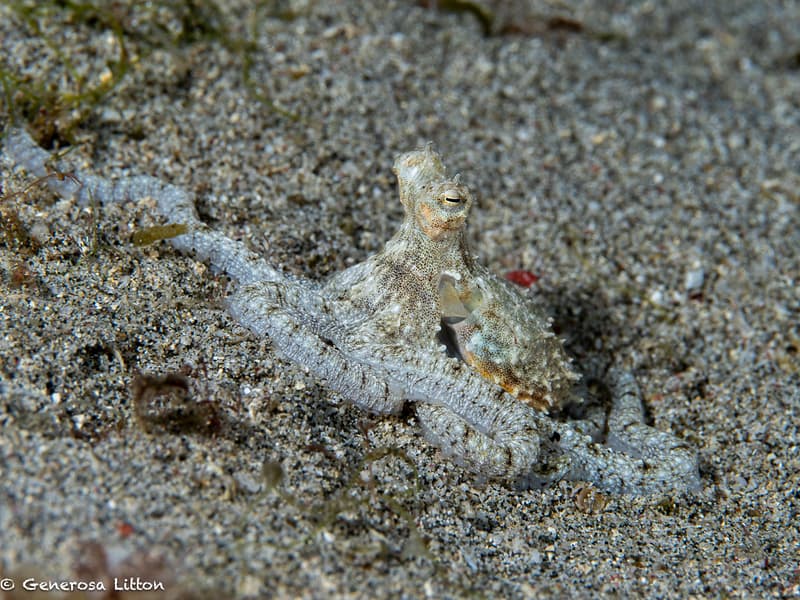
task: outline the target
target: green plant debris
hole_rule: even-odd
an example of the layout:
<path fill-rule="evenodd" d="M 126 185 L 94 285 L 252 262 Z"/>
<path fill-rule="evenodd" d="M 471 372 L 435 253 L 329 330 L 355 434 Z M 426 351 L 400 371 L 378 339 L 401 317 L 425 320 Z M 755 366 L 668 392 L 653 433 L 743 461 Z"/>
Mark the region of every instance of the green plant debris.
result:
<path fill-rule="evenodd" d="M 41 245 L 30 235 L 27 229 L 23 224 L 15 207 L 4 203 L 0 204 L 0 244 L 24 257 L 32 255 L 36 253 Z"/>
<path fill-rule="evenodd" d="M 251 75 L 253 60 L 251 51 L 242 50 L 243 72 L 243 78 L 245 87 L 253 98 L 266 106 L 269 110 L 293 121 L 301 121 L 301 116 L 281 107 L 274 102 L 269 97 L 254 80 Z"/>
<path fill-rule="evenodd" d="M 133 233 L 132 240 L 133 244 L 138 247 L 145 246 L 160 241 L 178 236 L 188 232 L 188 225 L 180 223 L 153 226 L 137 230 Z"/>
<path fill-rule="evenodd" d="M 72 142 L 72 132 L 119 83 L 131 67 L 122 28 L 113 11 L 100 9 L 89 2 L 29 2 L 19 1 L 8 4 L 20 24 L 26 28 L 30 35 L 43 41 L 57 59 L 57 65 L 50 65 L 48 75 L 34 79 L 29 76 L 17 74 L 9 63 L 9 55 L 4 54 L 0 60 L 0 80 L 3 86 L 5 110 L 13 120 L 22 120 L 28 123 L 37 141 L 45 147 L 52 147 L 55 142 Z M 89 24 L 109 30 L 114 36 L 118 50 L 117 59 L 106 61 L 106 68 L 102 73 L 82 74 L 75 67 L 69 55 L 63 51 L 60 43 L 46 34 L 44 24 L 51 19 L 58 19 L 72 27 Z M 56 76 L 59 66 L 65 71 L 62 76 Z"/>
<path fill-rule="evenodd" d="M 244 86 L 254 99 L 280 115 L 295 121 L 301 117 L 276 105 L 253 79 L 250 73 L 257 46 L 255 41 L 262 19 L 275 16 L 269 1 L 254 2 L 248 37 L 240 37 L 233 34 L 223 11 L 211 0 L 157 0 L 145 3 L 129 0 L 111 3 L 98 0 L 12 0 L 6 4 L 10 14 L 33 43 L 43 44 L 54 60 L 41 60 L 37 75 L 28 74 L 29 67 L 17 66 L 11 53 L 0 55 L 0 80 L 3 90 L 0 100 L 0 123 L 5 117 L 15 123 L 26 123 L 37 142 L 46 148 L 73 143 L 74 132 L 119 85 L 129 71 L 141 67 L 149 54 L 158 49 L 175 49 L 205 42 L 215 42 L 221 44 L 239 56 Z M 63 36 L 80 32 L 92 31 L 106 33 L 113 38 L 111 54 L 99 71 L 89 69 L 64 47 Z M 137 135 L 134 123 L 130 129 Z"/>
<path fill-rule="evenodd" d="M 265 486 L 265 491 L 269 492 L 270 491 L 277 488 L 281 484 L 284 479 L 284 473 L 281 463 L 269 461 L 262 464 L 261 476 Z"/>
<path fill-rule="evenodd" d="M 251 97 L 267 107 L 270 111 L 296 122 L 302 120 L 299 115 L 277 105 L 254 79 L 251 74 L 254 60 L 254 53 L 258 48 L 255 41 L 263 18 L 270 17 L 291 20 L 295 15 L 290 16 L 276 5 L 282 3 L 271 0 L 261 3 L 255 3 L 253 16 L 248 22 L 248 35 L 249 39 L 239 40 L 232 44 L 229 38 L 228 47 L 239 54 L 242 64 L 242 75 L 244 85 Z"/>
<path fill-rule="evenodd" d="M 21 190 L 8 193 L 0 198 L 0 245 L 8 248 L 24 257 L 33 255 L 38 251 L 41 245 L 31 234 L 20 218 L 16 205 L 13 201 L 26 195 L 30 190 L 45 185 L 49 179 L 54 178 L 61 180 L 69 179 L 78 182 L 73 174 L 58 172 L 52 172 L 31 182 Z"/>

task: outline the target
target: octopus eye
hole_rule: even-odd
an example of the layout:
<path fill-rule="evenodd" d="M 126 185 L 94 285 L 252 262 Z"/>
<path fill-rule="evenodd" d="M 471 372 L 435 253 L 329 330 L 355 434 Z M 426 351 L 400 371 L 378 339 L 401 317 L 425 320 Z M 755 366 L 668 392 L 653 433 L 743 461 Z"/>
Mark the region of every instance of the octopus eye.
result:
<path fill-rule="evenodd" d="M 462 198 L 460 196 L 456 195 L 444 195 L 444 200 L 449 203 L 456 204 L 460 203 L 462 202 Z"/>

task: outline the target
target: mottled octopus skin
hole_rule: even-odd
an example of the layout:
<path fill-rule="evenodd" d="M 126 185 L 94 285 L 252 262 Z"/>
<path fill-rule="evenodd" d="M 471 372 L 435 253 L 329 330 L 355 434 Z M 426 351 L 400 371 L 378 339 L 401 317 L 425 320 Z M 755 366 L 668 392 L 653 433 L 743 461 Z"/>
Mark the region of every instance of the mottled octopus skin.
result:
<path fill-rule="evenodd" d="M 398 157 L 394 167 L 406 216 L 399 230 L 380 253 L 332 278 L 324 290 L 338 302 L 350 306 L 352 311 L 373 315 L 360 329 L 367 340 L 378 332 L 383 339 L 399 339 L 430 354 L 440 351 L 443 339 L 450 341 L 456 354 L 481 375 L 537 408 L 546 409 L 560 406 L 566 400 L 575 378 L 562 345 L 549 328 L 549 322 L 541 318 L 531 300 L 475 262 L 467 246 L 465 225 L 473 199 L 468 189 L 457 180 L 449 180 L 439 157 L 431 147 Z"/>
<path fill-rule="evenodd" d="M 381 252 L 331 278 L 325 285 L 288 276 L 238 242 L 210 229 L 198 219 L 192 197 L 182 189 L 144 175 L 113 181 L 72 169 L 75 179 L 52 177 L 46 181 L 57 194 L 82 202 L 121 203 L 152 196 L 165 222 L 186 224 L 188 232 L 168 242 L 230 276 L 237 286 L 227 305 L 232 317 L 255 334 L 269 337 L 278 352 L 312 371 L 331 388 L 362 409 L 381 414 L 397 413 L 407 401 L 414 405 L 424 436 L 455 461 L 484 479 L 498 480 L 517 488 L 538 487 L 560 479 L 585 480 L 606 491 L 639 494 L 692 490 L 700 487 L 696 453 L 679 438 L 645 425 L 642 403 L 636 382 L 629 373 L 612 367 L 606 376 L 614 397 L 604 426 L 585 421 L 561 422 L 546 413 L 567 403 L 576 377 L 561 344 L 529 298 L 476 263 L 467 246 L 464 229 L 474 198 L 458 178 L 449 179 L 438 155 L 429 147 L 399 156 L 394 167 L 406 216 L 400 228 Z M 50 157 L 22 129 L 10 130 L 3 149 L 13 162 L 39 178 L 47 174 Z M 605 444 L 594 441 L 605 433 Z"/>

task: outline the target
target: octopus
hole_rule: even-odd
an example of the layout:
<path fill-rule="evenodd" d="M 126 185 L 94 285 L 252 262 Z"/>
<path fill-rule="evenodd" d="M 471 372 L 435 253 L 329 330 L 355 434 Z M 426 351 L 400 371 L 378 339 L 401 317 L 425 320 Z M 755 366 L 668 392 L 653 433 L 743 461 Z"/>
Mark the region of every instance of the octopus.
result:
<path fill-rule="evenodd" d="M 198 217 L 192 196 L 183 189 L 146 175 L 113 180 L 71 169 L 72 177 L 50 177 L 52 157 L 22 129 L 11 129 L 4 142 L 7 155 L 32 176 L 45 177 L 55 194 L 81 202 L 122 203 L 152 197 L 165 224 L 179 225 L 182 232 L 167 242 L 229 276 L 234 286 L 226 307 L 234 319 L 257 336 L 267 336 L 278 354 L 305 367 L 334 391 L 359 408 L 378 415 L 396 414 L 411 404 L 425 439 L 481 480 L 498 481 L 516 489 L 540 488 L 561 480 L 585 481 L 608 493 L 649 494 L 697 490 L 700 486 L 697 454 L 684 440 L 646 424 L 641 394 L 632 374 L 614 366 L 605 375 L 612 398 L 601 418 L 569 420 L 562 409 L 574 401 L 577 376 L 560 340 L 532 298 L 476 262 L 467 243 L 466 224 L 474 201 L 471 191 L 457 176 L 451 178 L 431 145 L 399 156 L 393 164 L 405 217 L 399 229 L 380 252 L 320 283 L 284 273 L 241 243 L 207 227 Z"/>

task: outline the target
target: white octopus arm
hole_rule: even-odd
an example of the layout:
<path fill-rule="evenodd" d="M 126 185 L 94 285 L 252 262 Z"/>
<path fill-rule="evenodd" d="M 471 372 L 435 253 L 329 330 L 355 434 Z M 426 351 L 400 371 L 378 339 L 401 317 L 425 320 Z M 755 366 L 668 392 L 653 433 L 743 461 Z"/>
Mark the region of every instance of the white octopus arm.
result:
<path fill-rule="evenodd" d="M 36 177 L 43 177 L 53 174 L 47 180 L 47 185 L 56 193 L 64 198 L 75 197 L 80 204 L 95 202 L 103 204 L 134 202 L 150 196 L 156 200 L 158 213 L 165 218 L 168 224 L 182 224 L 187 226 L 188 232 L 166 240 L 179 250 L 193 256 L 230 276 L 241 283 L 256 281 L 289 281 L 289 277 L 276 269 L 241 243 L 208 228 L 197 216 L 193 197 L 187 191 L 149 176 L 134 176 L 113 181 L 78 170 L 71 170 L 66 178 L 53 173 L 48 168 L 51 162 L 50 154 L 38 146 L 24 129 L 11 129 L 7 136 L 4 150 L 14 162 Z"/>
<path fill-rule="evenodd" d="M 557 421 L 519 401 L 470 370 L 461 367 L 456 375 L 451 372 L 452 359 L 440 357 L 441 365 L 426 359 L 424 365 L 414 365 L 411 359 L 404 363 L 409 366 L 407 395 L 418 400 L 417 411 L 426 437 L 461 464 L 487 478 L 502 479 L 522 488 L 537 487 L 562 478 L 589 481 L 601 489 L 614 493 L 647 494 L 683 489 L 694 490 L 700 486 L 696 453 L 679 438 L 646 425 L 639 390 L 632 376 L 626 372 L 613 370 L 609 373 L 613 399 L 608 421 L 607 445 L 595 443 L 590 436 L 580 433 L 572 423 Z M 393 372 L 398 373 L 402 367 L 398 366 Z"/>
<path fill-rule="evenodd" d="M 385 371 L 361 361 L 343 345 L 341 327 L 323 310 L 324 300 L 313 290 L 305 288 L 300 284 L 285 284 L 273 282 L 260 282 L 243 286 L 228 299 L 228 308 L 234 319 L 257 335 L 268 337 L 282 355 L 302 366 L 308 367 L 316 376 L 326 380 L 328 386 L 364 410 L 381 414 L 396 413 L 402 408 L 404 399 Z"/>
<path fill-rule="evenodd" d="M 679 490 L 695 491 L 701 487 L 697 453 L 686 442 L 671 434 L 646 425 L 640 390 L 632 375 L 627 371 L 612 367 L 606 375 L 611 387 L 612 403 L 607 425 L 608 429 L 606 445 L 591 443 L 589 437 L 579 433 L 567 423 L 558 423 L 559 445 L 572 459 L 568 479 L 590 481 L 605 491 L 634 494 L 648 494 Z"/>
<path fill-rule="evenodd" d="M 471 370 L 467 365 L 445 355 L 421 356 L 415 351 L 388 343 L 379 347 L 355 345 L 317 292 L 273 282 L 245 286 L 229 301 L 233 317 L 259 335 L 267 335 L 286 357 L 309 368 L 318 376 L 327 380 L 327 385 L 364 410 L 381 413 L 397 412 L 405 399 L 416 403 L 416 411 L 425 437 L 458 463 L 484 478 L 501 480 L 521 488 L 540 487 L 561 478 L 590 481 L 603 490 L 618 493 L 647 494 L 680 489 L 696 489 L 699 485 L 696 455 L 682 440 L 645 425 L 640 395 L 634 379 L 625 371 L 610 372 L 614 399 L 608 422 L 608 445 L 595 443 L 571 424 L 558 422 L 522 403 Z"/>

